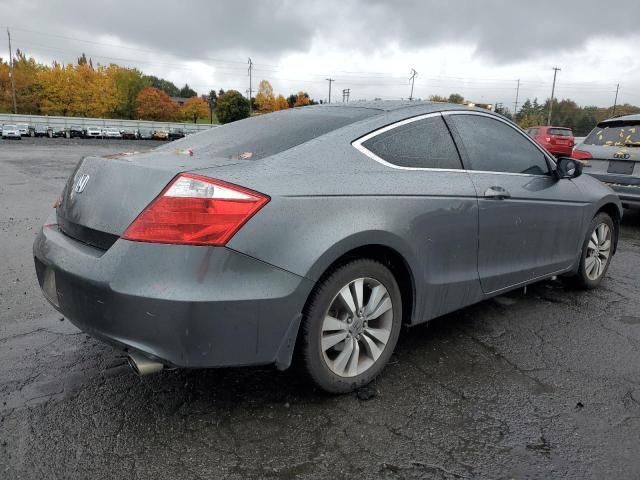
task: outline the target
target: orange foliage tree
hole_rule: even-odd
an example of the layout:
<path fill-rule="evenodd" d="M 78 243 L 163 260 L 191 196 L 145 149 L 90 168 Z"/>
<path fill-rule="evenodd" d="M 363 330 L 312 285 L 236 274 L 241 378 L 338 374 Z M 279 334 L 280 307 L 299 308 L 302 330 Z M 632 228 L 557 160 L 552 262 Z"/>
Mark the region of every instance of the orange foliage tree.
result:
<path fill-rule="evenodd" d="M 283 95 L 279 95 L 275 98 L 274 105 L 274 110 L 281 110 L 289 108 L 289 105 L 286 99 Z"/>
<path fill-rule="evenodd" d="M 141 90 L 136 99 L 136 114 L 139 119 L 163 121 L 170 121 L 176 118 L 178 110 L 178 105 L 163 91 L 153 87 L 146 87 Z"/>
<path fill-rule="evenodd" d="M 274 107 L 275 99 L 272 86 L 267 80 L 262 80 L 259 84 L 258 93 L 256 94 L 255 101 L 256 106 L 259 112 L 267 113 L 273 111 Z"/>
<path fill-rule="evenodd" d="M 304 93 L 305 92 L 300 91 L 297 95 L 296 99 L 294 103 L 294 107 L 305 106 L 310 104 L 310 100 L 308 94 Z"/>
<path fill-rule="evenodd" d="M 182 119 L 186 121 L 192 121 L 195 123 L 198 118 L 207 118 L 209 115 L 209 105 L 207 101 L 199 97 L 195 96 L 186 100 L 184 104 L 180 108 L 179 114 Z"/>

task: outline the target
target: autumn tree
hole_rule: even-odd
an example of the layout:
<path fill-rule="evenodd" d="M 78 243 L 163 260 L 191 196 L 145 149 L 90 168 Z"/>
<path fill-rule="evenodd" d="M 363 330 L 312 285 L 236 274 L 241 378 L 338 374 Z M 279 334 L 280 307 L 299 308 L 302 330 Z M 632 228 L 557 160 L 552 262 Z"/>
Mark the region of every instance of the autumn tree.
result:
<path fill-rule="evenodd" d="M 289 105 L 287 101 L 283 95 L 279 95 L 275 98 L 274 103 L 274 110 L 281 110 L 289 108 Z"/>
<path fill-rule="evenodd" d="M 102 66 L 94 68 L 89 64 L 75 66 L 75 80 L 73 96 L 74 103 L 71 105 L 72 115 L 88 117 L 105 117 L 110 116 L 118 104 L 117 91 L 113 79 L 109 76 L 106 68 Z"/>
<path fill-rule="evenodd" d="M 295 101 L 293 106 L 296 107 L 305 106 L 310 104 L 310 100 L 309 95 L 305 92 L 301 91 L 297 93 Z"/>
<path fill-rule="evenodd" d="M 34 58 L 26 56 L 22 51 L 18 49 L 14 58 L 14 75 L 17 107 L 18 113 L 25 114 L 39 114 L 40 92 L 40 87 L 37 81 L 37 75 L 44 67 L 36 62 Z M 12 97 L 11 90 L 8 90 L 9 96 L 12 105 Z"/>
<path fill-rule="evenodd" d="M 218 97 L 215 114 L 221 123 L 227 123 L 249 117 L 249 100 L 247 99 L 239 92 L 235 90 L 230 90 Z"/>
<path fill-rule="evenodd" d="M 139 119 L 163 121 L 169 121 L 175 119 L 178 109 L 178 105 L 170 99 L 166 92 L 154 87 L 146 87 L 141 90 L 136 99 L 136 114 Z"/>
<path fill-rule="evenodd" d="M 75 103 L 75 72 L 72 65 L 63 66 L 54 62 L 51 68 L 40 71 L 37 76 L 37 81 L 41 89 L 40 109 L 41 113 L 47 115 L 72 115 L 72 107 Z"/>
<path fill-rule="evenodd" d="M 267 80 L 262 80 L 259 84 L 258 90 L 255 101 L 258 111 L 264 113 L 270 112 L 274 110 L 275 104 L 275 99 L 272 86 Z"/>
<path fill-rule="evenodd" d="M 185 101 L 184 105 L 180 106 L 179 115 L 183 120 L 188 121 L 193 121 L 193 123 L 196 123 L 198 118 L 206 118 L 209 114 L 209 106 L 207 101 L 197 96 L 193 96 Z"/>

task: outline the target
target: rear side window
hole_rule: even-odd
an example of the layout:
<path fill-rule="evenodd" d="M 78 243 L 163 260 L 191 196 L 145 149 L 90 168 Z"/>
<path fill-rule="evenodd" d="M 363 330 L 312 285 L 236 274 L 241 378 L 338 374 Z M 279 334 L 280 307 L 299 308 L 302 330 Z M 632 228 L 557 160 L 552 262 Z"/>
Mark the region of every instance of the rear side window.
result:
<path fill-rule="evenodd" d="M 447 118 L 455 127 L 462 141 L 472 170 L 483 171 L 543 175 L 548 173 L 549 169 L 543 153 L 529 140 L 512 127 L 492 118 L 478 115 L 452 115 Z"/>
<path fill-rule="evenodd" d="M 280 153 L 333 131 L 377 114 L 381 114 L 380 110 L 352 107 L 313 106 L 300 108 L 288 109 L 241 120 L 217 127 L 179 141 L 200 152 L 213 157 L 246 160 L 244 159 L 256 160 Z M 161 147 L 160 149 L 171 150 L 175 149 L 175 144 Z"/>
<path fill-rule="evenodd" d="M 462 169 L 459 156 L 448 129 L 440 115 L 405 124 L 381 133 L 363 142 L 362 146 L 386 162 L 402 167 L 425 168 Z"/>
<path fill-rule="evenodd" d="M 569 137 L 574 135 L 570 129 L 558 128 L 549 128 L 547 132 L 550 135 L 561 136 L 565 136 Z"/>
<path fill-rule="evenodd" d="M 640 146 L 640 123 L 612 123 L 601 126 L 597 126 L 586 138 L 583 143 L 588 145 L 609 146 Z"/>

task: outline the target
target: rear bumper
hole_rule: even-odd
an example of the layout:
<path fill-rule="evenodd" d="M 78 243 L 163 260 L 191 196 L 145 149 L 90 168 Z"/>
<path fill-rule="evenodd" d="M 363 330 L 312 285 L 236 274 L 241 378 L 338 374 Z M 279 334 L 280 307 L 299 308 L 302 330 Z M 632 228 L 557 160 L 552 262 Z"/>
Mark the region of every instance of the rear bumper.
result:
<path fill-rule="evenodd" d="M 573 148 L 572 146 L 562 146 L 545 144 L 544 147 L 552 154 L 557 157 L 571 157 Z"/>
<path fill-rule="evenodd" d="M 38 234 L 33 247 L 38 280 L 42 288 L 55 277 L 54 298 L 47 298 L 59 311 L 80 329 L 120 349 L 135 350 L 171 366 L 182 367 L 211 367 L 267 364 L 274 363 L 281 369 L 289 366 L 304 303 L 313 285 L 311 281 L 227 248 L 151 244 L 119 240 L 106 252 L 93 248 L 67 237 L 56 228 L 47 227 Z"/>
<path fill-rule="evenodd" d="M 588 173 L 590 175 L 606 184 L 615 191 L 624 207 L 631 208 L 640 208 L 640 178 L 626 175 L 606 174 Z"/>

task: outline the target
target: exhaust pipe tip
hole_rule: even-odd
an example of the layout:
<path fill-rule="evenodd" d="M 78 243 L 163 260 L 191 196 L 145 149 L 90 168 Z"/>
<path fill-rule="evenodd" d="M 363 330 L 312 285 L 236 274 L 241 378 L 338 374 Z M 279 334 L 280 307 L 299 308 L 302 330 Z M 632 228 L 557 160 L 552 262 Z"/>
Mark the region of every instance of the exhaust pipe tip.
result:
<path fill-rule="evenodd" d="M 132 353 L 127 356 L 127 360 L 129 365 L 135 373 L 139 376 L 144 376 L 152 374 L 161 372 L 165 366 L 162 363 L 154 361 L 143 355 L 136 353 Z"/>

